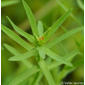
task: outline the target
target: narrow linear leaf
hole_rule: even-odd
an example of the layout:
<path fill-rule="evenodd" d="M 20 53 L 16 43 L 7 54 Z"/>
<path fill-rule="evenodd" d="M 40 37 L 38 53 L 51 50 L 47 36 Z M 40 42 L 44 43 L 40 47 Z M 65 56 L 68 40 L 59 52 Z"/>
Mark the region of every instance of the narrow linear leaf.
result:
<path fill-rule="evenodd" d="M 62 62 L 55 62 L 57 61 L 49 63 L 47 65 L 49 70 L 53 70 L 53 69 L 58 67 L 59 66 L 63 64 Z M 41 72 L 41 70 L 38 77 L 36 80 L 34 85 L 39 85 L 41 78 L 42 80 L 43 74 Z M 46 60 L 46 62 L 47 62 L 47 61 Z M 49 61 L 48 60 L 48 62 L 49 62 Z"/>
<path fill-rule="evenodd" d="M 39 85 L 41 78 L 42 80 L 43 74 L 40 72 L 34 84 L 35 85 Z"/>
<path fill-rule="evenodd" d="M 62 24 L 67 18 L 70 14 L 72 10 L 70 10 L 67 12 L 54 23 L 44 34 L 45 40 L 46 41 L 50 40 L 49 39 L 56 31 Z"/>
<path fill-rule="evenodd" d="M 53 69 L 58 67 L 59 66 L 63 64 L 63 62 L 54 62 L 48 65 L 48 67 L 49 69 Z"/>
<path fill-rule="evenodd" d="M 61 85 L 60 84 L 63 78 L 65 78 L 67 74 L 68 74 L 74 70 L 75 68 L 74 67 L 70 68 L 68 67 L 66 67 L 58 74 L 57 78 L 58 76 L 57 81 L 57 85 Z"/>
<path fill-rule="evenodd" d="M 76 67 L 75 66 L 77 66 L 78 68 L 78 63 L 74 66 L 72 67 L 65 66 L 65 67 L 59 74 L 59 76 L 57 76 L 57 80 L 58 84 L 59 85 L 59 84 L 61 80 L 62 79 L 69 73 L 73 71 Z M 63 57 L 66 58 L 67 61 L 71 62 L 76 55 L 81 53 L 77 50 L 73 50 L 72 52 L 65 56 Z M 55 68 L 62 64 L 62 62 L 55 62 L 53 63 L 52 63 L 49 65 L 47 66 L 51 69 L 52 68 Z"/>
<path fill-rule="evenodd" d="M 35 67 L 34 67 L 32 68 L 31 68 L 27 70 L 20 74 L 11 81 L 10 81 L 9 85 L 17 85 L 21 83 L 23 81 L 31 76 L 39 71 L 40 70 Z"/>
<path fill-rule="evenodd" d="M 49 85 L 56 85 L 52 76 L 44 60 L 41 60 L 39 63 L 39 67 L 40 65 L 41 70 L 45 76 L 47 80 Z"/>
<path fill-rule="evenodd" d="M 38 29 L 39 37 L 43 36 L 44 30 L 43 25 L 41 21 L 38 21 Z"/>
<path fill-rule="evenodd" d="M 46 56 L 44 51 L 42 47 L 38 47 L 37 49 L 39 53 L 39 56 L 44 59 L 45 59 L 45 55 Z"/>
<path fill-rule="evenodd" d="M 30 84 L 31 85 L 35 85 L 35 83 L 39 75 L 39 71 L 38 74 L 37 72 L 35 76 Z M 37 83 L 37 85 L 38 85 L 38 84 Z"/>
<path fill-rule="evenodd" d="M 14 55 L 19 55 L 20 54 L 16 49 L 9 45 L 5 44 L 4 43 L 5 48 Z M 55 62 L 49 65 L 48 66 L 49 70 L 50 70 L 57 67 L 58 66 L 64 63 L 60 62 Z M 71 54 L 70 52 L 70 55 L 74 52 L 74 50 Z M 66 59 L 69 60 L 69 57 Z"/>
<path fill-rule="evenodd" d="M 74 29 L 66 33 L 65 33 L 59 37 L 54 39 L 54 40 L 46 44 L 46 47 L 50 48 L 60 42 L 68 38 L 74 34 L 77 34 L 75 33 L 79 32 L 83 30 L 83 27 L 79 27 L 79 28 Z"/>
<path fill-rule="evenodd" d="M 60 1 L 61 0 L 56 0 L 56 1 L 59 5 L 60 7 L 64 9 L 64 11 L 68 11 L 68 7 L 65 7 L 67 6 Z M 77 20 L 77 16 L 76 18 L 72 12 L 70 15 L 80 26 L 82 25 L 78 19 Z"/>
<path fill-rule="evenodd" d="M 9 57 L 9 61 L 22 61 L 35 55 L 35 51 L 33 50 L 30 51 L 23 54 L 16 55 L 10 58 Z"/>
<path fill-rule="evenodd" d="M 24 73 L 22 74 L 20 74 L 25 76 L 23 76 L 24 78 L 21 77 L 20 75 L 17 77 L 15 79 L 11 81 L 9 85 L 15 85 L 15 83 L 14 83 L 16 81 L 16 85 L 17 85 L 23 81 L 27 78 L 40 71 L 39 69 L 36 69 L 38 71 L 34 72 L 33 74 L 29 76 L 28 73 L 29 73 L 29 70 L 25 72 L 27 72 L 26 76 L 24 75 Z M 48 68 L 50 70 L 56 67 L 60 64 L 56 62 L 48 66 Z M 12 50 L 13 51 L 17 53 L 16 51 Z M 18 79 L 20 80 L 18 81 Z M 11 48 L 8 48 L 11 49 Z M 27 77 L 28 74 L 28 77 Z M 7 47 L 6 45 L 5 45 Z M 31 69 L 30 69 L 32 71 Z M 9 46 L 9 45 L 8 45 Z M 13 53 L 13 52 L 12 53 Z M 56 64 L 56 65 L 55 64 Z M 33 68 L 34 68 L 34 67 Z M 34 70 L 35 70 L 35 69 Z M 20 77 L 21 77 L 21 78 Z M 19 79 L 20 78 L 20 79 Z"/>
<path fill-rule="evenodd" d="M 7 44 L 4 44 L 4 47 L 10 52 L 14 55 L 19 55 L 20 53 L 13 47 Z"/>
<path fill-rule="evenodd" d="M 30 50 L 33 48 L 32 46 L 21 38 L 15 33 L 12 31 L 7 27 L 3 25 L 1 25 L 1 27 L 2 31 L 6 34 L 13 40 L 23 47 L 29 51 Z"/>
<path fill-rule="evenodd" d="M 77 50 L 73 50 L 73 51 L 68 54 L 69 55 L 64 56 L 64 59 L 68 61 L 69 62 L 71 62 L 76 55 L 80 54 L 81 53 Z M 48 66 L 49 69 L 58 67 L 60 65 L 64 63 L 61 62 L 54 62 L 49 65 Z"/>
<path fill-rule="evenodd" d="M 77 68 L 84 64 L 83 62 L 83 58 L 78 61 L 73 62 L 73 65 L 75 66 L 71 67 L 65 66 L 59 74 L 57 79 L 58 85 L 62 80 L 62 79 L 66 77 L 66 76 Z"/>
<path fill-rule="evenodd" d="M 71 67 L 65 66 L 59 74 L 58 77 L 57 81 L 59 84 L 61 80 L 65 77 L 66 77 L 66 75 L 73 71 L 78 67 L 82 65 L 83 65 L 83 60 L 82 56 L 78 62 L 78 60 L 73 62 L 73 67 Z M 69 55 L 67 59 L 70 63 L 76 55 L 81 53 L 77 50 L 73 50 L 75 51 L 72 51 Z"/>
<path fill-rule="evenodd" d="M 9 17 L 7 17 L 8 20 L 16 32 L 18 32 L 20 35 L 24 37 L 29 41 L 33 43 L 34 43 L 35 39 L 32 35 L 25 32 L 13 23 Z"/>
<path fill-rule="evenodd" d="M 22 0 L 23 5 L 25 10 L 30 23 L 32 30 L 32 31 L 34 35 L 34 36 L 38 36 L 38 31 L 36 23 L 36 21 L 30 8 L 24 0 Z"/>
<path fill-rule="evenodd" d="M 56 61 L 63 62 L 61 63 L 65 64 L 69 66 L 71 66 L 73 65 L 64 59 L 62 59 L 64 58 L 60 56 L 55 53 L 51 50 L 47 48 L 44 48 L 43 52 L 44 50 L 46 54 L 51 58 Z"/>
<path fill-rule="evenodd" d="M 77 2 L 79 6 L 83 11 L 84 9 L 83 1 L 81 0 L 77 0 Z"/>
<path fill-rule="evenodd" d="M 11 45 L 4 44 L 5 48 L 14 55 L 20 55 L 21 53 L 17 51 L 14 47 L 10 46 Z M 29 68 L 33 66 L 32 63 L 26 60 L 24 60 L 20 62 L 24 63 L 23 64 Z M 23 55 L 23 57 L 24 57 L 24 56 Z"/>
<path fill-rule="evenodd" d="M 59 66 L 63 64 L 62 62 L 54 62 L 50 64 L 49 63 L 48 68 L 49 70 L 53 70 L 53 69 L 58 67 Z M 41 78 L 42 80 L 43 74 L 41 72 L 40 73 L 37 79 L 36 80 L 34 85 L 39 85 Z"/>
<path fill-rule="evenodd" d="M 49 70 L 53 70 L 53 69 L 58 67 L 59 66 L 63 64 L 62 62 L 53 62 L 49 64 L 47 64 Z M 41 78 L 42 80 L 43 74 L 41 72 L 41 70 L 38 77 L 36 80 L 34 85 L 39 85 Z"/>
<path fill-rule="evenodd" d="M 11 0 L 9 1 L 1 1 L 1 8 L 4 7 L 12 5 L 19 3 L 19 0 Z"/>

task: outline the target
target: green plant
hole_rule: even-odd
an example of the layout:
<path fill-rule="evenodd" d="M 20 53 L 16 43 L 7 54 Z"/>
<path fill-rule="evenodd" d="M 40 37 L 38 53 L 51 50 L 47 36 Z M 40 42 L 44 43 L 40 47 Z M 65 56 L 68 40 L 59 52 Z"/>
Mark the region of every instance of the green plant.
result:
<path fill-rule="evenodd" d="M 1 4 L 1 8 L 4 7 L 8 6 L 19 3 L 19 0 L 14 0 L 10 1 L 2 1 Z"/>
<path fill-rule="evenodd" d="M 22 36 L 29 41 L 29 43 L 24 40 L 19 36 L 7 27 L 3 25 L 1 25 L 2 31 L 6 34 L 13 40 L 16 42 L 25 49 L 26 49 L 26 52 L 22 54 L 23 53 L 18 52 L 15 48 L 9 45 L 5 44 L 4 43 L 5 48 L 7 48 L 14 56 L 10 58 L 9 57 L 9 61 L 19 61 L 25 65 L 27 66 L 27 70 L 20 74 L 11 81 L 10 80 L 9 85 L 17 85 L 24 81 L 32 76 L 33 76 L 31 81 L 29 78 L 29 85 L 40 85 L 40 81 L 43 77 L 43 75 L 44 75 L 46 79 L 44 85 L 46 82 L 47 79 L 47 81 L 49 85 L 57 85 L 61 84 L 62 79 L 70 72 L 72 71 L 80 65 L 82 64 L 82 59 L 81 61 L 71 62 L 76 55 L 81 55 L 81 53 L 76 49 L 75 49 L 71 52 L 66 55 L 63 56 L 63 57 L 55 53 L 52 49 L 52 47 L 59 43 L 68 38 L 74 34 L 83 30 L 83 26 L 81 27 L 79 27 L 67 32 L 64 34 L 52 40 L 50 40 L 55 33 L 58 28 L 60 27 L 70 14 L 72 10 L 71 8 L 69 11 L 68 11 L 61 17 L 50 27 L 45 31 L 44 30 L 43 23 L 40 21 L 38 21 L 38 25 L 37 26 L 36 21 L 32 13 L 30 8 L 24 0 L 22 0 L 23 5 L 30 23 L 33 35 L 27 33 L 22 30 L 13 23 L 9 17 L 7 17 L 8 21 L 9 21 L 13 28 L 18 34 Z M 52 70 L 53 72 L 56 68 L 58 73 L 54 72 L 56 75 L 54 78 L 51 72 Z M 29 60 L 27 60 L 31 58 L 34 58 L 35 62 L 35 64 Z M 64 64 L 64 68 L 60 71 L 59 69 L 62 64 Z M 42 80 L 41 82 L 43 83 Z M 80 64 L 77 64 L 78 63 Z"/>
<path fill-rule="evenodd" d="M 85 1 L 81 0 L 77 0 L 77 2 L 79 6 L 83 11 L 84 9 L 84 7 L 83 2 Z"/>

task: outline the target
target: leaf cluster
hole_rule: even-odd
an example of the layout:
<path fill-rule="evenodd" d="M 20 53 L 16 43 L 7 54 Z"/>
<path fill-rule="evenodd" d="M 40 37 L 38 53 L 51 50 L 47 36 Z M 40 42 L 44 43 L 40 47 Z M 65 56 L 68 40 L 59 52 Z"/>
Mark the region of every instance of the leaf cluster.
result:
<path fill-rule="evenodd" d="M 27 33 L 25 32 L 13 23 L 11 19 L 8 16 L 7 18 L 14 30 L 19 34 L 18 36 L 14 31 L 13 31 L 7 27 L 3 25 L 1 25 L 2 31 L 7 35 L 13 40 L 25 49 L 28 50 L 23 54 L 19 52 L 15 48 L 7 44 L 4 44 L 5 48 L 13 54 L 14 56 L 9 58 L 9 61 L 19 61 L 26 65 L 28 69 L 22 73 L 20 74 L 15 78 L 11 81 L 10 81 L 9 85 L 17 85 L 19 84 L 28 78 L 32 77 L 31 76 L 36 74 L 36 79 L 34 76 L 32 83 L 32 85 L 40 85 L 39 83 L 43 76 L 44 75 L 49 85 L 56 85 L 56 83 L 51 73 L 51 72 L 54 68 L 58 68 L 57 69 L 62 65 L 64 64 L 64 67 L 62 71 L 60 72 L 59 73 L 57 79 L 57 85 L 59 85 L 59 84 L 64 77 L 70 72 L 74 70 L 77 66 L 78 65 L 74 66 L 72 63 L 73 58 L 77 55 L 81 55 L 81 54 L 78 50 L 74 50 L 66 55 L 64 56 L 62 56 L 54 52 L 51 48 L 64 40 L 79 32 L 83 30 L 83 26 L 76 28 L 72 30 L 68 31 L 61 35 L 62 36 L 57 37 L 51 41 L 50 39 L 55 33 L 63 23 L 68 17 L 70 14 L 72 10 L 72 9 L 69 10 L 62 16 L 51 26 L 45 31 L 44 32 L 44 27 L 42 21 L 38 21 L 38 23 L 36 23 L 36 21 L 32 12 L 30 8 L 24 0 L 22 0 L 22 3 L 27 15 L 27 17 L 31 26 L 32 32 L 32 34 Z M 27 61 L 34 56 L 36 62 L 38 62 L 35 64 L 31 63 L 33 62 Z M 19 36 L 20 35 L 23 36 L 27 41 L 24 40 Z"/>

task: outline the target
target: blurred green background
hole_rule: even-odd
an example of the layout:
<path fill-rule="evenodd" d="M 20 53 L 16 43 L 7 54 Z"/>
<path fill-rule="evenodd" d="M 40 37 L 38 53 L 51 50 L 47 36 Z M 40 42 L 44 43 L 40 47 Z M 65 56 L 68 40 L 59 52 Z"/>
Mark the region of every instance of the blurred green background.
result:
<path fill-rule="evenodd" d="M 80 3 L 79 0 L 25 0 L 31 8 L 35 16 L 36 20 L 41 20 L 44 24 L 45 29 L 46 29 L 50 26 L 61 16 L 65 13 L 68 9 L 73 8 L 73 10 L 71 14 L 56 33 L 56 36 L 58 36 L 63 33 L 67 31 L 68 30 L 73 29 L 77 27 L 83 26 L 84 24 L 84 10 L 83 8 L 84 0 L 80 0 Z M 5 49 L 3 45 L 5 43 L 9 44 L 14 47 L 18 49 L 19 51 L 23 52 L 26 50 L 21 49 L 21 47 L 13 41 L 6 35 L 2 32 L 1 35 L 1 46 L 2 46 L 1 50 L 2 54 L 1 59 L 1 69 L 2 85 L 8 85 L 8 83 L 14 75 L 16 75 L 23 70 L 21 69 L 26 67 L 22 66 L 20 62 L 11 62 L 7 59 L 13 55 Z M 27 32 L 31 33 L 29 22 L 28 20 L 21 2 L 8 6 L 5 6 L 1 8 L 1 23 L 5 25 L 11 29 L 12 29 L 11 25 L 9 23 L 6 18 L 6 16 L 9 16 L 14 23 L 22 29 Z M 84 41 L 83 31 L 82 33 L 78 33 L 74 36 L 68 39 L 63 42 L 63 46 L 70 52 L 72 50 L 76 48 L 78 48 L 81 53 L 84 54 Z M 84 69 L 83 64 L 82 66 L 78 68 L 74 71 L 68 75 L 67 76 L 64 80 L 65 81 L 83 81 L 84 79 Z M 62 52 L 63 50 L 60 48 L 61 44 L 60 44 L 55 47 L 57 49 L 57 53 L 63 55 Z M 11 0 L 1 0 L 1 2 L 6 1 L 13 1 Z M 78 61 L 82 56 L 83 59 L 83 55 L 79 57 L 79 59 L 77 58 Z M 23 83 L 22 85 L 24 85 Z"/>

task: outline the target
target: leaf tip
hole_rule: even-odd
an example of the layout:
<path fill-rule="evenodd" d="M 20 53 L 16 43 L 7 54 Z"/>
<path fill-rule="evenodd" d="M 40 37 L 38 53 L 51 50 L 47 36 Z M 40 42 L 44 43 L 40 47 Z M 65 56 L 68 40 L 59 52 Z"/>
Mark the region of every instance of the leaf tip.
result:
<path fill-rule="evenodd" d="M 10 57 L 8 60 L 9 61 L 13 61 Z"/>

